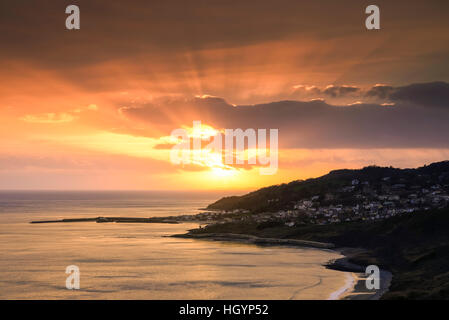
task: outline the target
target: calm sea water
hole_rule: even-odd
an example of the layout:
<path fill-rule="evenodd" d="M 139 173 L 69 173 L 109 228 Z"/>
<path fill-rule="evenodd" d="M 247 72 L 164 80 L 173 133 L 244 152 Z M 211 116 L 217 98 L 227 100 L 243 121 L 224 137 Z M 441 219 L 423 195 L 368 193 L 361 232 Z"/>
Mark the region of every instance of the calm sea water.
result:
<path fill-rule="evenodd" d="M 0 299 L 328 299 L 332 293 L 341 291 L 348 283 L 349 274 L 326 269 L 321 264 L 341 256 L 333 251 L 288 247 L 268 247 L 201 240 L 171 238 L 165 236 L 196 228 L 197 224 L 99 224 L 90 222 L 82 223 L 30 224 L 28 221 L 77 217 L 115 216 L 143 217 L 193 214 L 222 195 L 207 193 L 119 192 L 0 192 Z M 80 290 L 67 290 L 65 284 L 67 275 L 65 271 L 70 264 L 80 267 Z"/>

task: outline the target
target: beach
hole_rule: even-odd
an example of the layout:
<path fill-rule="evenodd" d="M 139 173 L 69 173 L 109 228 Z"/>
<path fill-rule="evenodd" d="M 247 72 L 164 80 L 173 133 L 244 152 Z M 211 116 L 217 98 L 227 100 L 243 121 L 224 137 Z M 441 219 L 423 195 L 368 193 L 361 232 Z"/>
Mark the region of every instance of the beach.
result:
<path fill-rule="evenodd" d="M 346 248 L 338 248 L 337 251 L 345 257 L 343 257 L 329 262 L 326 267 L 336 270 L 342 271 L 351 272 L 352 279 L 348 278 L 348 281 L 351 285 L 351 290 L 348 290 L 341 292 L 340 299 L 349 300 L 378 300 L 389 290 L 393 276 L 389 270 L 380 269 L 380 288 L 375 290 L 368 290 L 365 283 L 367 276 L 365 273 L 365 268 L 350 261 L 360 253 L 365 253 L 364 249 Z"/>

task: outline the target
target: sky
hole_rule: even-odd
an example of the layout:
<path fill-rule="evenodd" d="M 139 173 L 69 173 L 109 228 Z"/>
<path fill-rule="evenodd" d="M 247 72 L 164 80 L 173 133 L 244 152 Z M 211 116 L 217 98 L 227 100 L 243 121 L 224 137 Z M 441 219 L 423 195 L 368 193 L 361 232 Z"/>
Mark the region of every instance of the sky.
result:
<path fill-rule="evenodd" d="M 363 1 L 357 0 L 335 1 L 266 0 L 237 2 L 212 0 L 204 1 L 29 1 L 2 1 L 0 7 L 0 189 L 44 189 L 67 190 L 117 189 L 138 190 L 249 190 L 265 186 L 318 176 L 338 168 L 359 168 L 370 165 L 413 167 L 449 159 L 449 25 L 447 1 Z M 198 133 L 207 141 L 208 132 L 221 132 L 225 129 L 279 129 L 278 171 L 271 175 L 260 175 L 260 165 L 225 165 L 220 158 L 210 154 L 200 161 L 187 165 L 175 165 L 170 160 L 170 151 L 175 143 L 169 134 L 176 128 L 184 128 L 193 136 Z M 81 30 L 67 30 L 65 7 L 74 3 L 80 7 Z M 367 30 L 365 8 L 371 4 L 379 5 L 381 30 Z M 204 126 L 199 133 L 192 129 L 194 121 L 200 121 Z"/>

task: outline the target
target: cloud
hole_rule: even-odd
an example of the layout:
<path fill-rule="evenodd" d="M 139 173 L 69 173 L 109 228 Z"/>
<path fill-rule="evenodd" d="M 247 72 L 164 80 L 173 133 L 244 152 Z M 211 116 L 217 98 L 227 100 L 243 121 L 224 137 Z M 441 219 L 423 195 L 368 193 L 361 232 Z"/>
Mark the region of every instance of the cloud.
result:
<path fill-rule="evenodd" d="M 89 104 L 87 106 L 70 110 L 66 112 L 50 112 L 35 114 L 28 114 L 21 117 L 19 119 L 25 122 L 31 123 L 48 124 L 56 124 L 69 123 L 80 118 L 81 113 L 91 112 L 100 110 L 96 104 Z"/>
<path fill-rule="evenodd" d="M 356 93 L 357 92 L 361 89 L 355 86 L 351 86 L 345 85 L 341 86 L 329 85 L 330 86 L 326 87 L 323 93 L 332 97 L 336 97 L 345 96 Z"/>
<path fill-rule="evenodd" d="M 406 86 L 396 87 L 384 85 L 377 85 L 373 87 L 365 93 L 365 97 L 391 102 L 402 103 L 406 103 L 430 107 L 444 107 L 449 108 L 449 83 L 443 82 L 432 82 L 428 83 L 411 84 Z"/>
<path fill-rule="evenodd" d="M 293 88 L 295 93 L 300 93 L 314 95 L 318 95 L 322 93 L 322 90 L 318 87 L 314 85 L 294 85 Z"/>
<path fill-rule="evenodd" d="M 391 86 L 381 84 L 377 84 L 374 86 L 369 90 L 365 93 L 365 96 L 369 98 L 376 98 L 384 100 L 389 98 L 390 94 L 394 91 L 394 88 Z"/>
<path fill-rule="evenodd" d="M 185 94 L 191 96 L 207 93 L 228 98 L 229 102 L 241 104 L 287 99 L 293 83 L 334 84 L 322 97 L 342 96 L 355 88 L 337 88 L 337 84 L 366 85 L 369 81 L 399 83 L 440 79 L 449 79 L 449 66 L 446 62 L 449 43 L 447 11 L 449 3 L 432 5 L 416 0 L 381 1 L 379 5 L 390 14 L 382 16 L 383 31 L 367 40 L 360 3 L 352 1 L 344 7 L 332 0 L 313 1 L 261 0 L 256 8 L 244 0 L 237 3 L 218 1 L 186 3 L 180 0 L 173 0 L 162 3 L 136 0 L 132 6 L 120 2 L 79 0 L 83 22 L 80 31 L 68 32 L 61 23 L 66 16 L 60 3 L 52 1 L 36 2 L 2 1 L 0 64 L 2 68 L 0 95 L 13 97 L 26 91 L 29 96 L 40 98 L 47 96 L 50 88 L 61 90 L 72 85 L 88 93 L 128 92 L 130 96 L 136 91 L 145 90 L 152 95 Z M 34 87 L 42 90 L 41 96 L 37 97 Z M 421 12 L 418 19 L 415 12 Z M 54 78 L 50 84 L 48 78 Z"/>
<path fill-rule="evenodd" d="M 33 114 L 26 115 L 20 118 L 20 120 L 30 123 L 52 124 L 58 124 L 71 122 L 77 119 L 77 117 L 69 113 L 41 113 L 43 114 L 39 114 L 31 115 Z"/>
<path fill-rule="evenodd" d="M 449 83 L 440 81 L 439 82 L 417 83 L 404 86 L 394 86 L 383 84 L 377 84 L 368 89 L 363 89 L 357 86 L 345 85 L 329 85 L 323 88 L 313 85 L 298 85 L 294 86 L 294 97 L 296 93 L 298 98 L 326 98 L 325 100 L 335 104 L 343 103 L 349 105 L 354 104 L 354 100 L 349 102 L 348 99 L 353 98 L 357 99 L 357 103 L 375 103 L 383 105 L 394 105 L 398 103 L 414 104 L 429 107 L 449 107 Z"/>
<path fill-rule="evenodd" d="M 91 104 L 87 106 L 87 110 L 94 111 L 98 111 L 99 108 L 98 107 L 96 104 Z"/>
<path fill-rule="evenodd" d="M 319 97 L 326 96 L 333 98 L 338 98 L 342 97 L 351 96 L 355 94 L 361 90 L 359 87 L 350 85 L 328 85 L 327 87 L 323 88 L 313 85 L 293 85 L 294 93 L 301 95 L 315 98 Z"/>
<path fill-rule="evenodd" d="M 449 98 L 443 94 L 447 84 L 437 84 L 438 89 L 433 89 L 435 84 L 419 84 L 396 88 L 386 97 L 398 101 L 398 103 L 365 103 L 359 102 L 348 106 L 332 105 L 322 101 L 282 101 L 263 104 L 234 106 L 219 98 L 171 99 L 165 103 L 136 105 L 120 110 L 125 116 L 139 121 L 165 135 L 169 135 L 172 130 L 186 125 L 191 126 L 193 121 L 199 120 L 218 129 L 252 128 L 257 129 L 279 129 L 279 144 L 281 148 L 428 148 L 449 147 L 449 125 L 449 108 L 435 108 L 435 106 L 449 105 Z M 438 99 L 429 96 L 429 92 L 438 93 Z M 380 86 L 376 86 L 374 90 L 379 90 Z M 413 103 L 408 100 L 414 98 Z"/>
<path fill-rule="evenodd" d="M 442 107 L 449 108 L 449 83 L 443 82 L 434 82 L 428 83 L 413 84 L 406 86 L 396 88 L 390 93 L 389 98 L 391 101 L 411 103 L 419 105 L 429 106 L 434 107 Z"/>

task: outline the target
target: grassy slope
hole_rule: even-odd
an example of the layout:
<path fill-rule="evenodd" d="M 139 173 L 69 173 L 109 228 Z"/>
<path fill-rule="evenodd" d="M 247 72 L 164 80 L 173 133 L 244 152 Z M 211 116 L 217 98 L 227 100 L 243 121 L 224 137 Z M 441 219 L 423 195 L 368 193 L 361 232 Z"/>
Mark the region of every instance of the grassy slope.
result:
<path fill-rule="evenodd" d="M 449 299 L 449 209 L 436 211 L 417 213 L 389 219 L 378 222 L 368 222 L 346 223 L 320 226 L 316 225 L 289 228 L 281 225 L 271 224 L 262 225 L 238 223 L 230 223 L 222 225 L 211 226 L 205 229 L 191 231 L 194 232 L 241 233 L 267 237 L 289 238 L 330 242 L 343 247 L 353 247 L 364 248 L 368 250 L 368 255 L 361 255 L 352 258 L 353 262 L 361 264 L 377 264 L 393 272 L 393 281 L 389 292 L 382 298 L 389 299 Z"/>

